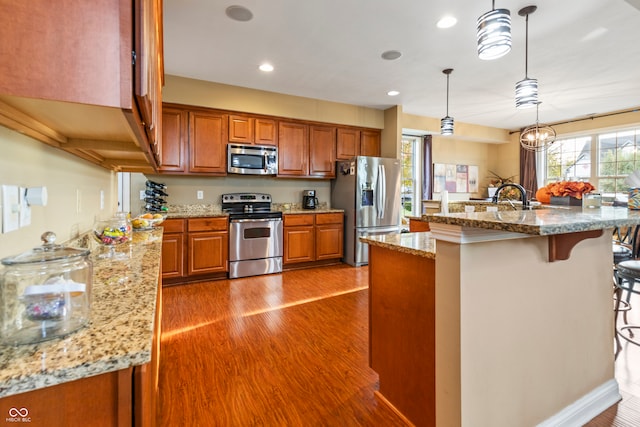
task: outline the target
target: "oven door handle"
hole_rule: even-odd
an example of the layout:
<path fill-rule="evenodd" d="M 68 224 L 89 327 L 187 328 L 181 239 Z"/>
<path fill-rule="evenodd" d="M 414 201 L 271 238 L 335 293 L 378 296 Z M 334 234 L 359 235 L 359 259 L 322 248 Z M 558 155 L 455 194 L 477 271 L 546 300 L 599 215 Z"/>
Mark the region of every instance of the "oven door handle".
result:
<path fill-rule="evenodd" d="M 283 220 L 280 218 L 263 218 L 261 219 L 231 219 L 230 222 L 233 223 L 246 223 L 265 222 L 278 222 Z"/>

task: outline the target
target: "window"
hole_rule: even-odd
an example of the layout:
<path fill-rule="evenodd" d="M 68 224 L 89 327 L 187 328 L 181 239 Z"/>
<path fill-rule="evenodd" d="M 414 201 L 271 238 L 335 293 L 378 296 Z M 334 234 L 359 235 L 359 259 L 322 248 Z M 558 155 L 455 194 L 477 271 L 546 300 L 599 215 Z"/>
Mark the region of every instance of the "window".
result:
<path fill-rule="evenodd" d="M 408 136 L 404 135 L 402 139 L 401 150 L 401 164 L 402 168 L 401 177 L 401 202 L 402 210 L 401 214 L 403 223 L 408 224 L 407 216 L 420 216 L 421 214 L 420 175 L 419 161 L 420 157 L 420 137 Z"/>
<path fill-rule="evenodd" d="M 629 186 L 624 182 L 626 177 L 640 167 L 640 157 L 638 151 L 640 140 L 640 129 L 609 133 L 598 135 L 598 189 L 605 194 L 628 193 Z"/>
<path fill-rule="evenodd" d="M 605 197 L 616 198 L 626 200 L 628 189 L 625 178 L 634 171 L 640 169 L 640 128 L 577 136 L 572 138 L 559 139 L 548 148 L 546 154 L 538 164 L 538 171 L 539 177 L 543 172 L 544 184 L 559 181 L 590 181 Z"/>
<path fill-rule="evenodd" d="M 572 138 L 557 141 L 548 148 L 547 155 L 546 183 L 566 180 L 574 181 L 585 180 L 589 180 L 591 175 L 591 136 L 586 137 Z"/>

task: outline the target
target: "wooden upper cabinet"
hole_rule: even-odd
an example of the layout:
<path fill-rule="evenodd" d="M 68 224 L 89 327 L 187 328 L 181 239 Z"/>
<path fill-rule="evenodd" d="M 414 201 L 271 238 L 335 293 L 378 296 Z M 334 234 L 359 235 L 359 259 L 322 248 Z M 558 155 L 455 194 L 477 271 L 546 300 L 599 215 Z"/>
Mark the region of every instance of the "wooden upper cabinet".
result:
<path fill-rule="evenodd" d="M 309 175 L 313 177 L 330 178 L 335 178 L 336 158 L 336 128 L 327 126 L 314 126 L 309 126 Z"/>
<path fill-rule="evenodd" d="M 350 128 L 337 128 L 337 143 L 336 158 L 339 160 L 347 160 L 356 156 L 370 156 L 379 157 L 381 152 L 381 132 L 376 130 L 362 130 Z"/>
<path fill-rule="evenodd" d="M 226 155 L 227 123 L 228 119 L 227 115 L 223 114 L 208 112 L 192 111 L 189 114 L 189 172 L 210 174 L 215 175 L 226 175 Z"/>
<path fill-rule="evenodd" d="M 88 141 L 104 141 L 108 148 L 114 141 L 114 136 L 128 142 L 134 142 L 138 156 L 132 156 L 133 150 L 90 148 L 103 155 L 80 156 L 103 166 L 107 164 L 120 166 L 126 170 L 155 167 L 159 141 L 162 75 L 161 36 L 161 0 L 117 0 L 56 2 L 47 0 L 16 1 L 2 0 L 0 6 L 0 94 L 29 98 L 36 101 L 23 112 L 37 121 L 46 118 L 47 126 L 72 139 L 76 130 Z M 86 126 L 87 117 L 99 117 L 103 112 L 106 122 L 94 128 Z M 73 103 L 73 114 L 64 113 L 66 103 Z M 123 113 L 125 120 L 112 115 L 117 108 Z M 47 102 L 64 102 L 59 108 Z M 105 152 L 109 153 L 109 159 L 105 162 Z M 108 107 L 98 111 L 94 107 Z M 58 148 L 67 149 L 62 143 Z"/>
<path fill-rule="evenodd" d="M 337 145 L 336 158 L 340 160 L 347 160 L 358 155 L 359 155 L 360 141 L 360 130 L 343 128 L 337 128 Z"/>
<path fill-rule="evenodd" d="M 308 126 L 304 124 L 288 122 L 279 122 L 278 127 L 278 176 L 307 176 L 309 173 L 309 147 Z"/>
<path fill-rule="evenodd" d="M 262 145 L 272 145 L 277 146 L 278 140 L 277 124 L 275 120 L 262 118 L 255 118 L 255 144 Z"/>
<path fill-rule="evenodd" d="M 162 117 L 163 127 L 162 138 L 158 155 L 160 172 L 185 172 L 187 167 L 188 127 L 188 112 L 184 110 L 169 107 L 165 107 L 162 112 Z"/>
<path fill-rule="evenodd" d="M 232 142 L 249 144 L 253 144 L 254 140 L 254 128 L 255 118 L 235 115 L 229 115 L 228 141 Z"/>
<path fill-rule="evenodd" d="M 381 131 L 361 130 L 360 149 L 360 155 L 365 156 L 370 156 L 379 157 L 381 152 Z"/>
<path fill-rule="evenodd" d="M 161 132 L 161 110 L 162 64 L 158 62 L 158 58 L 162 58 L 162 33 L 160 20 L 162 7 L 162 0 L 134 0 L 135 37 L 134 80 L 134 93 L 143 125 L 150 143 L 153 147 L 157 146 Z"/>
<path fill-rule="evenodd" d="M 271 119 L 252 117 L 240 115 L 229 115 L 229 134 L 228 141 L 234 143 L 264 145 L 277 145 L 277 130 L 276 121 Z"/>

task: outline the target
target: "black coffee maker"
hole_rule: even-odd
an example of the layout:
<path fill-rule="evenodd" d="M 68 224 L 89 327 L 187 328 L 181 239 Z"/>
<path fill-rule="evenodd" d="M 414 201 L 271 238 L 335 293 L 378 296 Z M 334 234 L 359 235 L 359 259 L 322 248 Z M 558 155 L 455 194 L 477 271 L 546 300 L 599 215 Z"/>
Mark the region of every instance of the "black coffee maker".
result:
<path fill-rule="evenodd" d="M 316 196 L 316 191 L 314 190 L 303 190 L 303 200 L 302 207 L 305 209 L 316 209 L 318 206 L 318 199 Z"/>

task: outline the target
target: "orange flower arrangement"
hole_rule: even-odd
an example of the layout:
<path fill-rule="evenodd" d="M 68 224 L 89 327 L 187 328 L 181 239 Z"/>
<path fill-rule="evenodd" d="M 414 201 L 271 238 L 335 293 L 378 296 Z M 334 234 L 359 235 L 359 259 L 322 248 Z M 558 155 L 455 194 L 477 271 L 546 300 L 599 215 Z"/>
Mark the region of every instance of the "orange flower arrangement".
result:
<path fill-rule="evenodd" d="M 582 199 L 582 194 L 589 193 L 596 188 L 588 182 L 566 181 L 561 182 L 551 183 L 544 187 L 538 189 L 535 196 L 537 201 L 547 204 L 550 203 L 551 196 L 556 196 L 560 197 L 567 196 L 573 197 L 578 199 Z"/>

